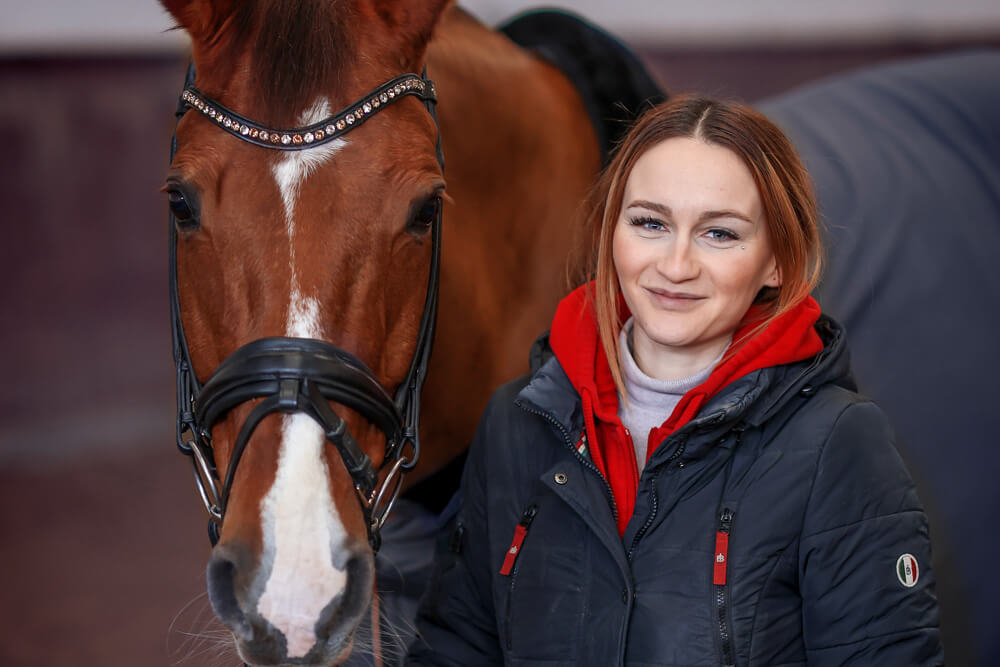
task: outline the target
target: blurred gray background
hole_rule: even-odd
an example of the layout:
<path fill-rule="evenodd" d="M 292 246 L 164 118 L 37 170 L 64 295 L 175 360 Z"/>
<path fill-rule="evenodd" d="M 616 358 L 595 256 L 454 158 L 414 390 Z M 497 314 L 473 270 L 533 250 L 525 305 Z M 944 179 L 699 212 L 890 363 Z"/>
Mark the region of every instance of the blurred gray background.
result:
<path fill-rule="evenodd" d="M 185 40 L 158 5 L 147 0 L 39 1 L 30 4 L 3 0 L 0 22 L 0 351 L 0 628 L 0 666 L 235 665 L 217 641 L 202 587 L 208 543 L 187 460 L 176 453 L 173 442 L 174 391 L 167 304 L 165 202 L 158 191 L 166 168 L 174 108 L 187 63 Z M 691 90 L 754 101 L 828 75 L 914 55 L 949 51 L 970 46 L 1000 46 L 1000 4 L 994 0 L 846 0 L 836 3 L 771 0 L 700 3 L 657 0 L 581 1 L 562 5 L 608 29 L 635 49 L 669 92 Z M 522 2 L 477 0 L 461 3 L 488 23 L 502 21 L 528 5 Z"/>

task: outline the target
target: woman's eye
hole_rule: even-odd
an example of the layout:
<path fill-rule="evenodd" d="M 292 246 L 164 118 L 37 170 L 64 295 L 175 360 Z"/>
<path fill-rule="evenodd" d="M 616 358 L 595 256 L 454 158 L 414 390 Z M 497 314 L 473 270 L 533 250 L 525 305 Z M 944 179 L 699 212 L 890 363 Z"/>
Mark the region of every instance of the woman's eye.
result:
<path fill-rule="evenodd" d="M 422 232 L 428 230 L 433 224 L 440 213 L 441 201 L 441 196 L 434 196 L 424 202 L 413 217 L 408 226 L 413 231 L 418 231 Z"/>
<path fill-rule="evenodd" d="M 189 228 L 197 227 L 199 223 L 197 216 L 193 208 L 182 191 L 175 189 L 169 189 L 167 192 L 168 205 L 177 225 L 182 228 Z"/>
<path fill-rule="evenodd" d="M 634 226 L 642 228 L 649 231 L 660 231 L 664 229 L 663 223 L 653 218 L 645 216 L 630 219 L 630 224 Z"/>
<path fill-rule="evenodd" d="M 713 228 L 706 233 L 709 239 L 713 241 L 720 242 L 734 241 L 739 239 L 739 236 L 730 230 L 717 228 Z"/>

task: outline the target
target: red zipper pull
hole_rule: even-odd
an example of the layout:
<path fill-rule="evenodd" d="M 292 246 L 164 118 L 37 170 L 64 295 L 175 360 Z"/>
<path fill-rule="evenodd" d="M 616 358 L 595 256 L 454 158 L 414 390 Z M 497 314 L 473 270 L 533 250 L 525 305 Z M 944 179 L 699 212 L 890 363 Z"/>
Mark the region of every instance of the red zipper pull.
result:
<path fill-rule="evenodd" d="M 509 577 L 517 557 L 519 554 L 530 525 L 537 511 L 537 506 L 533 504 L 526 509 L 519 522 L 515 527 L 514 536 L 511 544 L 507 551 L 501 568 L 499 574 Z"/>
<path fill-rule="evenodd" d="M 728 547 L 729 537 L 733 516 L 733 512 L 726 507 L 722 512 L 719 529 L 716 534 L 715 553 L 713 575 L 713 585 L 725 586 L 726 581 L 728 558 Z"/>

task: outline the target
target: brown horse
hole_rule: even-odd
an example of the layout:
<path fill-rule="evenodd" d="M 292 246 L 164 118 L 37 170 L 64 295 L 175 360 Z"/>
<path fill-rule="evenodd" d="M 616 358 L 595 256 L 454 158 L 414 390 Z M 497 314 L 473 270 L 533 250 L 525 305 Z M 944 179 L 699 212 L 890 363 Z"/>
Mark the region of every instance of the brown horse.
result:
<path fill-rule="evenodd" d="M 445 174 L 435 156 L 439 128 L 418 94 L 398 99 L 337 140 L 292 152 L 270 150 L 221 131 L 214 113 L 186 113 L 177 126 L 177 148 L 165 185 L 176 218 L 177 288 L 180 314 L 196 378 L 203 384 L 228 356 L 250 342 L 269 337 L 320 339 L 358 358 L 390 393 L 404 380 L 415 352 L 429 273 L 432 219 L 443 200 L 440 317 L 423 402 L 420 432 L 425 445 L 412 481 L 438 468 L 466 446 L 491 389 L 524 370 L 530 341 L 547 326 L 555 304 L 566 288 L 563 256 L 572 243 L 574 214 L 600 165 L 598 141 L 581 99 L 564 74 L 442 0 L 315 0 L 311 2 L 168 0 L 162 2 L 191 37 L 198 92 L 260 125 L 242 129 L 257 137 L 260 129 L 310 127 L 402 73 L 426 71 L 436 85 L 440 134 L 448 167 Z M 265 413 L 243 443 L 208 571 L 209 595 L 217 615 L 232 631 L 242 658 L 254 664 L 334 665 L 350 653 L 355 630 L 371 605 L 374 573 L 367 521 L 352 477 L 318 421 L 300 410 Z M 215 468 L 226 470 L 246 421 L 263 399 L 253 398 L 225 410 L 210 430 Z M 346 421 L 347 430 L 384 479 L 387 438 L 361 411 L 320 398 Z"/>

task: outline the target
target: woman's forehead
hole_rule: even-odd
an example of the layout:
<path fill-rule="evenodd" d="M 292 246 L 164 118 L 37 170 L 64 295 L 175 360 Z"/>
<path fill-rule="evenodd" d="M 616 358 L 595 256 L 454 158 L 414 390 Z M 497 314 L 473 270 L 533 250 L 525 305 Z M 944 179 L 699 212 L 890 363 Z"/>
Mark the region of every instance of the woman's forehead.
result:
<path fill-rule="evenodd" d="M 688 138 L 671 138 L 650 148 L 638 158 L 626 181 L 622 206 L 627 209 L 635 201 L 653 202 L 675 211 L 692 208 L 741 210 L 755 219 L 759 216 L 761 206 L 759 194 L 751 173 L 740 157 L 727 148 L 698 139 Z"/>

